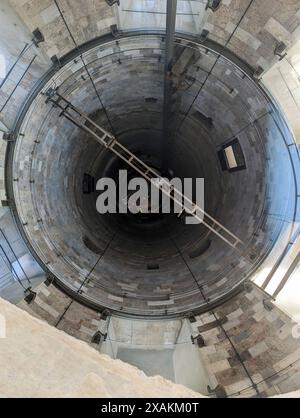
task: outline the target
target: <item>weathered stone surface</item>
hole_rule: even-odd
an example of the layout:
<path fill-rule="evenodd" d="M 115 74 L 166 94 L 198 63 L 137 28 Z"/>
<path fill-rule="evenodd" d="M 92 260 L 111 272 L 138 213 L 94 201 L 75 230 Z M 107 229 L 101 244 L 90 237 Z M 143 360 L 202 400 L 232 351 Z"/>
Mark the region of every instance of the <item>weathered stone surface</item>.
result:
<path fill-rule="evenodd" d="M 0 397 L 141 397 L 185 397 L 198 398 L 202 396 L 182 386 L 174 384 L 158 376 L 149 378 L 142 372 L 136 368 L 117 360 L 112 360 L 108 357 L 100 354 L 83 342 L 79 341 L 33 317 L 16 307 L 0 299 L 0 313 L 6 323 L 6 338 L 0 338 Z"/>

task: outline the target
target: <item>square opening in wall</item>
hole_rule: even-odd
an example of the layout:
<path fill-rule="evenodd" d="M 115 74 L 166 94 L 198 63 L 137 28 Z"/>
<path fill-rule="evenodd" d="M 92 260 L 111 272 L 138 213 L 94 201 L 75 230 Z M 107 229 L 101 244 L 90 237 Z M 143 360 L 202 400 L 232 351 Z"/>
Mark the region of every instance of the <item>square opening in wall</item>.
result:
<path fill-rule="evenodd" d="M 148 264 L 147 266 L 147 270 L 159 270 L 159 264 Z"/>
<path fill-rule="evenodd" d="M 246 169 L 245 158 L 240 144 L 238 139 L 234 139 L 234 140 L 224 146 L 223 146 L 222 150 L 218 153 L 221 165 L 223 170 L 226 170 L 230 172 L 235 171 Z"/>

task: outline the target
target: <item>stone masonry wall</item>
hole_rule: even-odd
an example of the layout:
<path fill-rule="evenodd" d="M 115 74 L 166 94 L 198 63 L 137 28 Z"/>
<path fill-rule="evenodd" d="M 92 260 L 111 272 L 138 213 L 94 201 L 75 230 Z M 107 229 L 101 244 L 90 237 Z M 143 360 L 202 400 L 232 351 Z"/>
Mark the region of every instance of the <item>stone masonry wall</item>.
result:
<path fill-rule="evenodd" d="M 256 396 L 255 390 L 251 386 L 251 382 L 236 354 L 238 353 L 244 365 L 257 387 L 261 396 L 271 396 L 299 389 L 300 383 L 300 340 L 293 338 L 293 328 L 296 324 L 287 316 L 275 307 L 269 312 L 264 306 L 264 300 L 268 297 L 254 285 L 251 291 L 245 291 L 215 310 L 215 313 L 223 325 L 225 332 L 217 325 L 215 318 L 210 312 L 196 318 L 197 322 L 193 324 L 195 335 L 200 333 L 204 339 L 206 346 L 199 349 L 204 359 L 212 380 L 217 385 L 223 386 L 228 396 L 233 397 L 239 396 L 244 397 Z M 233 347 L 224 333 L 226 332 L 233 345 Z"/>

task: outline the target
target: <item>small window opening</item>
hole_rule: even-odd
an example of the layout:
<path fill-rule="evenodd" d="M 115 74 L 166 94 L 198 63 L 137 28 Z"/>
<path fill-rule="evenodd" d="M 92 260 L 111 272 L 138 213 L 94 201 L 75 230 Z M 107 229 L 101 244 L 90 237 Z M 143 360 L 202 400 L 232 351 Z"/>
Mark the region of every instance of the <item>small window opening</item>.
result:
<path fill-rule="evenodd" d="M 243 151 L 239 142 L 238 139 L 234 139 L 234 140 L 224 146 L 218 153 L 219 158 L 221 165 L 223 171 L 227 171 L 232 172 L 241 170 L 246 169 L 245 157 L 244 156 Z"/>
<path fill-rule="evenodd" d="M 159 270 L 159 264 L 148 264 L 147 267 L 148 270 Z"/>

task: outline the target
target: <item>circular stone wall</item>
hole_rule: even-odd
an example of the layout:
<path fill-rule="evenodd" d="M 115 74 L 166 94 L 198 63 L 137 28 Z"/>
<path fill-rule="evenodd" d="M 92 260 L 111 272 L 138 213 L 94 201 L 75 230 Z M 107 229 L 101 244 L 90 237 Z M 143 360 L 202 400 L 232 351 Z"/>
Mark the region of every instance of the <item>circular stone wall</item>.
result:
<path fill-rule="evenodd" d="M 175 177 L 205 178 L 205 210 L 243 240 L 248 250 L 245 258 L 202 225 L 186 225 L 171 214 L 145 220 L 122 215 L 100 215 L 96 209 L 97 192 L 83 194 L 83 177 L 89 174 L 95 181 L 104 176 L 115 176 L 124 165 L 85 133 L 59 115 L 59 110 L 46 103 L 43 94 L 36 95 L 23 118 L 15 145 L 11 170 L 11 179 L 17 215 L 24 234 L 37 258 L 53 275 L 60 286 L 83 302 L 100 309 L 107 308 L 117 312 L 148 317 L 173 315 L 209 308 L 200 291 L 199 286 L 212 304 L 221 302 L 232 294 L 255 270 L 263 258 L 269 253 L 286 224 L 285 219 L 293 219 L 295 187 L 293 169 L 288 149 L 293 139 L 281 116 L 259 86 L 239 68 L 226 58 L 190 40 L 177 38 L 175 52 L 172 135 L 168 147 L 168 168 Z M 59 93 L 89 114 L 98 123 L 115 134 L 119 140 L 153 167 L 160 166 L 163 131 L 164 43 L 159 35 L 136 35 L 103 42 L 82 53 L 98 93 L 94 89 L 80 58 L 69 60 L 40 90 L 45 93 L 49 87 L 59 87 Z M 245 160 L 245 169 L 231 172 L 223 169 L 218 152 L 233 140 L 238 140 Z M 249 262 L 249 253 L 254 247 L 257 257 Z"/>

